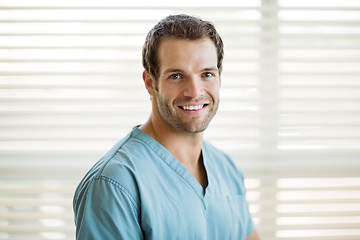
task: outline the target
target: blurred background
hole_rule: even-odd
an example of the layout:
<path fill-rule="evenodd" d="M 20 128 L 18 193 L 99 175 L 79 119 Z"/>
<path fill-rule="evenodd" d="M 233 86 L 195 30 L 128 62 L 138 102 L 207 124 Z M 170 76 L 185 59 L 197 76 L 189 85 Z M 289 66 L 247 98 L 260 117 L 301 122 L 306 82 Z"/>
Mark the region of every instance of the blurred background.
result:
<path fill-rule="evenodd" d="M 61 1 L 41 0 L 0 0 L 0 239 L 67 239 L 74 239 L 74 225 L 72 209 L 72 198 L 76 186 L 88 169 L 111 147 L 135 126 L 146 121 L 151 109 L 149 97 L 142 82 L 141 48 L 147 33 L 157 21 L 170 14 L 187 13 L 213 22 L 223 38 L 225 45 L 220 110 L 206 133 L 207 140 L 230 154 L 245 174 L 251 211 L 263 240 L 295 239 L 300 240 L 325 239 L 329 240 L 360 239 L 360 0 L 277 0 L 167 1 L 65 0 Z"/>

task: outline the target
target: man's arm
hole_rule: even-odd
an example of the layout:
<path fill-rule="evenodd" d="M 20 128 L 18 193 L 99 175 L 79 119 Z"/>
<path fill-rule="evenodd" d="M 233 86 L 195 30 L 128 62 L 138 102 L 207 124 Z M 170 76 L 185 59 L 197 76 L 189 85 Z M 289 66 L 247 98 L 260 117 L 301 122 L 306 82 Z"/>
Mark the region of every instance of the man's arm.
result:
<path fill-rule="evenodd" d="M 128 192 L 113 180 L 105 177 L 93 180 L 79 195 L 79 197 L 75 202 L 74 211 L 75 209 L 76 235 L 76 239 L 80 240 L 99 239 L 113 240 L 122 239 L 134 239 L 138 240 L 143 239 L 141 228 L 139 224 L 137 209 Z"/>
<path fill-rule="evenodd" d="M 247 236 L 246 240 L 260 240 L 260 237 L 256 230 L 255 230 Z"/>

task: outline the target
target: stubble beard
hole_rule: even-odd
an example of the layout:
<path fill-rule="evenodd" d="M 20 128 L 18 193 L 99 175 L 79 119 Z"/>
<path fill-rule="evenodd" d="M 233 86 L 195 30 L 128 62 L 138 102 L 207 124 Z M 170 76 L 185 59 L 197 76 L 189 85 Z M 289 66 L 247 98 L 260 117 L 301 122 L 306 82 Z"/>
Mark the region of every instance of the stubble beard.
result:
<path fill-rule="evenodd" d="M 185 133 L 189 133 L 193 134 L 200 133 L 206 130 L 214 116 L 215 116 L 218 109 L 219 101 L 212 100 L 212 104 L 208 104 L 206 108 L 212 108 L 208 110 L 207 109 L 203 109 L 209 111 L 207 115 L 200 123 L 194 123 L 198 121 L 196 116 L 186 122 L 178 113 L 181 111 L 176 105 L 171 105 L 157 94 L 157 106 L 160 116 L 167 124 L 176 129 L 180 131 Z"/>

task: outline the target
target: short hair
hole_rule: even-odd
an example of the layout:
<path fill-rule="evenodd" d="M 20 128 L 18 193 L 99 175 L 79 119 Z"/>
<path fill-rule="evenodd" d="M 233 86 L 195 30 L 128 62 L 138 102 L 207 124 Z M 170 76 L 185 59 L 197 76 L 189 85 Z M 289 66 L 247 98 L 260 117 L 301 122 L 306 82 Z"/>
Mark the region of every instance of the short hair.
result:
<path fill-rule="evenodd" d="M 208 37 L 214 44 L 217 51 L 217 66 L 220 75 L 222 70 L 222 62 L 224 54 L 223 46 L 223 42 L 220 36 L 211 22 L 205 21 L 195 17 L 183 14 L 171 15 L 158 22 L 150 31 L 147 35 L 142 52 L 142 60 L 144 69 L 156 80 L 158 77 L 159 69 L 158 48 L 162 39 L 169 37 L 173 37 L 181 39 L 194 40 L 203 39 L 201 38 Z"/>

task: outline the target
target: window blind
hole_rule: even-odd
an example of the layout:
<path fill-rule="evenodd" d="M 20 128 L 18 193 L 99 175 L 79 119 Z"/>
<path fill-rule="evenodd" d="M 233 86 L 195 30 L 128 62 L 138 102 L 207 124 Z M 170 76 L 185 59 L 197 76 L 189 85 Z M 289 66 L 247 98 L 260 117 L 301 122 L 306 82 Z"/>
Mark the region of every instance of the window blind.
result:
<path fill-rule="evenodd" d="M 225 45 L 220 109 L 205 135 L 206 139 L 230 154 L 245 174 L 251 211 L 258 229 L 263 239 L 359 239 L 360 235 L 360 35 L 360 3 L 356 1 L 287 0 L 207 1 L 183 1 L 179 2 L 151 1 L 86 1 L 2 0 L 0 4 L 0 239 L 74 239 L 74 224 L 71 204 L 75 187 L 87 170 L 117 141 L 130 131 L 133 126 L 146 121 L 151 109 L 149 98 L 142 82 L 141 50 L 146 34 L 157 21 L 170 14 L 187 13 L 214 22 L 224 41 Z"/>

